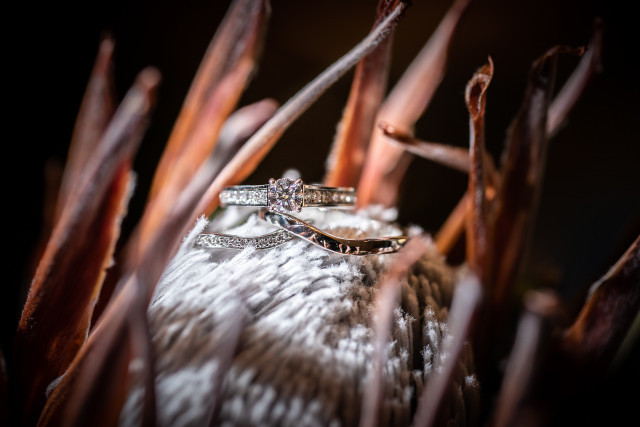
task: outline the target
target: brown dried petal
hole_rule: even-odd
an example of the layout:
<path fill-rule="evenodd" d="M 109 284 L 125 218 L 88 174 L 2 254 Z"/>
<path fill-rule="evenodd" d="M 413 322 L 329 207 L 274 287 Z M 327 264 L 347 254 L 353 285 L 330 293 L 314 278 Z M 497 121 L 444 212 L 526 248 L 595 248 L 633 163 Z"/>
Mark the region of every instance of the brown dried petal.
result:
<path fill-rule="evenodd" d="M 630 328 L 640 309 L 640 235 L 610 270 L 597 282 L 592 286 L 588 299 L 572 326 L 565 333 L 561 341 L 562 348 L 568 358 L 578 363 L 580 367 L 601 371 L 608 366 Z"/>
<path fill-rule="evenodd" d="M 393 311 L 397 304 L 401 289 L 400 285 L 410 269 L 426 251 L 429 246 L 429 242 L 425 236 L 414 236 L 403 248 L 389 270 L 379 282 L 379 292 L 376 299 L 375 308 L 374 340 L 375 356 L 372 365 L 372 375 L 369 383 L 364 392 L 361 415 L 360 426 L 371 427 L 377 425 L 382 397 L 382 370 L 385 363 L 386 352 L 385 348 L 390 332 Z"/>
<path fill-rule="evenodd" d="M 179 191 L 213 150 L 220 128 L 237 103 L 251 75 L 262 44 L 262 40 L 270 12 L 268 2 L 264 0 L 234 0 L 228 12 L 211 42 L 192 84 L 156 171 L 150 192 L 150 199 L 154 199 L 160 191 L 167 191 L 167 186 L 177 187 L 171 190 Z"/>
<path fill-rule="evenodd" d="M 129 371 L 129 365 L 134 357 L 140 357 L 144 363 L 143 381 L 147 387 L 144 410 L 145 421 L 152 423 L 154 419 L 153 360 L 146 322 L 146 310 L 158 279 L 187 229 L 191 224 L 194 208 L 212 178 L 211 162 L 207 162 L 198 171 L 174 204 L 172 209 L 163 219 L 157 233 L 144 245 L 138 240 L 134 246 L 138 251 L 135 263 L 130 263 L 118 287 L 118 291 L 101 316 L 87 343 L 76 356 L 71 366 L 51 395 L 42 416 L 41 423 L 55 425 L 74 423 L 114 425 L 132 381 Z"/>
<path fill-rule="evenodd" d="M 392 36 L 390 36 L 359 62 L 356 68 L 349 97 L 327 162 L 327 174 L 324 180 L 325 185 L 332 186 L 357 186 L 367 149 L 374 127 L 375 117 L 387 87 L 391 49 Z M 398 0 L 379 0 L 374 28 L 398 5 Z"/>
<path fill-rule="evenodd" d="M 209 159 L 199 169 L 180 195 L 171 204 L 171 208 L 164 216 L 156 229 L 156 233 L 150 235 L 145 239 L 135 240 L 132 247 L 137 251 L 129 261 L 128 271 L 141 276 L 140 282 L 147 286 L 146 293 L 147 302 L 149 302 L 153 294 L 156 284 L 182 239 L 197 218 L 197 207 L 214 176 L 215 171 L 212 165 L 213 161 Z"/>
<path fill-rule="evenodd" d="M 487 157 L 484 138 L 484 121 L 486 98 L 486 92 L 493 76 L 493 63 L 489 57 L 489 62 L 478 70 L 467 84 L 465 94 L 465 100 L 470 116 L 470 145 L 469 149 L 470 163 L 468 191 L 470 198 L 470 206 L 466 229 L 467 245 L 467 261 L 471 269 L 479 276 L 480 280 L 484 283 L 487 278 L 487 271 L 490 253 L 488 230 L 488 209 L 486 197 L 486 193 L 489 183 L 488 176 L 489 172 L 486 162 Z"/>
<path fill-rule="evenodd" d="M 439 252 L 443 254 L 448 254 L 462 234 L 469 208 L 470 202 L 469 192 L 465 192 L 465 193 L 438 231 L 435 236 L 435 242 Z"/>
<path fill-rule="evenodd" d="M 63 373 L 85 340 L 94 305 L 107 268 L 110 264 L 121 221 L 128 199 L 131 175 L 130 164 L 145 130 L 153 102 L 153 95 L 159 80 L 159 74 L 151 68 L 143 71 L 115 114 L 88 166 L 74 198 L 69 200 L 53 233 L 37 269 L 18 328 L 14 349 L 14 381 L 17 400 L 21 404 L 25 423 L 31 425 L 44 403 L 44 391 L 50 382 Z"/>
<path fill-rule="evenodd" d="M 555 72 L 555 64 L 558 53 L 577 52 L 562 46 L 553 48 L 547 52 L 533 64 L 523 102 L 508 132 L 506 146 L 502 162 L 502 181 L 496 197 L 493 236 L 493 265 L 490 271 L 491 277 L 490 282 L 494 287 L 492 298 L 494 308 L 501 307 L 509 294 L 515 278 L 529 234 L 539 195 L 544 168 L 547 143 L 546 127 L 548 110 Z"/>
<path fill-rule="evenodd" d="M 117 425 L 121 407 L 125 400 L 129 385 L 127 380 L 132 352 L 132 339 L 128 323 L 129 312 L 135 311 L 135 300 L 142 297 L 136 294 L 138 289 L 135 285 L 128 287 L 118 295 L 113 305 L 108 308 L 101 320 L 101 325 L 90 337 L 50 396 L 37 425 L 101 425 L 108 426 Z"/>
<path fill-rule="evenodd" d="M 466 0 L 456 0 L 449 10 L 428 42 L 382 104 L 375 122 L 388 122 L 405 134 L 412 135 L 415 122 L 424 113 L 444 75 L 449 47 L 458 24 L 470 1 Z M 365 206 L 374 202 L 389 206 L 395 205 L 399 186 L 409 164 L 410 157 L 400 148 L 390 144 L 380 132 L 374 131 L 358 188 L 358 206 Z"/>
<path fill-rule="evenodd" d="M 406 6 L 403 2 L 367 36 L 358 44 L 285 103 L 272 118 L 253 135 L 220 173 L 208 189 L 197 210 L 198 214 L 209 214 L 219 205 L 218 196 L 221 190 L 226 186 L 241 182 L 253 171 L 275 144 L 287 128 L 303 113 L 332 85 L 363 57 L 374 49 L 389 36 Z"/>
<path fill-rule="evenodd" d="M 116 98 L 112 72 L 113 62 L 114 41 L 109 36 L 100 43 L 98 54 L 78 114 L 75 125 L 60 187 L 54 219 L 58 219 L 66 202 L 67 202 L 74 187 L 79 181 L 87 165 L 114 113 L 116 106 Z"/>
<path fill-rule="evenodd" d="M 378 125 L 385 137 L 388 137 L 391 142 L 397 143 L 405 150 L 413 154 L 435 162 L 452 168 L 462 172 L 468 173 L 470 168 L 469 151 L 466 149 L 439 143 L 423 141 L 419 140 L 401 132 L 393 126 L 381 121 Z"/>
<path fill-rule="evenodd" d="M 558 130 L 565 121 L 570 111 L 573 107 L 593 74 L 601 70 L 601 61 L 603 38 L 603 24 L 598 20 L 595 25 L 594 33 L 586 51 L 575 70 L 559 92 L 555 97 L 549 109 L 547 120 L 547 134 L 549 138 L 553 137 Z"/>
<path fill-rule="evenodd" d="M 262 126 L 274 115 L 278 108 L 277 102 L 272 99 L 266 99 L 240 108 L 229 116 L 222 127 L 216 147 L 212 155 L 214 169 L 219 172 L 233 157 L 244 143 Z"/>
<path fill-rule="evenodd" d="M 560 304 L 558 297 L 551 291 L 530 291 L 524 296 L 525 311 L 521 316 L 512 350 L 507 362 L 495 413 L 494 426 L 499 427 L 523 424 L 523 420 L 519 419 L 527 394 L 531 391 L 543 350 L 550 336 L 549 331 L 554 319 L 558 317 Z"/>
<path fill-rule="evenodd" d="M 450 337 L 446 342 L 443 350 L 447 355 L 435 369 L 435 375 L 428 383 L 419 400 L 413 425 L 418 426 L 425 426 L 438 425 L 439 415 L 447 403 L 447 397 L 450 385 L 454 374 L 459 365 L 459 360 L 467 344 L 467 340 L 473 328 L 473 321 L 481 303 L 483 293 L 481 284 L 477 276 L 470 272 L 457 283 L 449 315 Z"/>

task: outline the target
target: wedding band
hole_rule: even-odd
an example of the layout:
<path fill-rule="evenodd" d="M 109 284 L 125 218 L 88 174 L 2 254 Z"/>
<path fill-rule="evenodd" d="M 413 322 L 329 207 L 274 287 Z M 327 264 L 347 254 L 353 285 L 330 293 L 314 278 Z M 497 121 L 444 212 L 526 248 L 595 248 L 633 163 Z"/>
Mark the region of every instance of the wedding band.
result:
<path fill-rule="evenodd" d="M 363 239 L 345 239 L 326 233 L 303 221 L 288 214 L 276 212 L 266 209 L 260 209 L 260 217 L 288 232 L 306 240 L 325 249 L 336 253 L 354 255 L 385 254 L 395 252 L 407 243 L 409 237 L 403 236 Z"/>
<path fill-rule="evenodd" d="M 356 201 L 356 190 L 351 187 L 329 187 L 304 184 L 302 180 L 294 180 L 287 178 L 283 178 L 276 180 L 272 178 L 267 185 L 247 185 L 229 186 L 222 190 L 219 197 L 221 206 L 252 206 L 265 207 L 270 210 L 284 213 L 293 212 L 300 212 L 302 207 L 338 207 L 353 206 Z"/>
<path fill-rule="evenodd" d="M 269 249 L 292 240 L 295 236 L 284 230 L 281 229 L 274 232 L 254 237 L 246 237 L 217 233 L 201 233 L 196 237 L 195 244 L 197 247 L 213 249 L 243 249 L 250 246 L 260 249 Z"/>

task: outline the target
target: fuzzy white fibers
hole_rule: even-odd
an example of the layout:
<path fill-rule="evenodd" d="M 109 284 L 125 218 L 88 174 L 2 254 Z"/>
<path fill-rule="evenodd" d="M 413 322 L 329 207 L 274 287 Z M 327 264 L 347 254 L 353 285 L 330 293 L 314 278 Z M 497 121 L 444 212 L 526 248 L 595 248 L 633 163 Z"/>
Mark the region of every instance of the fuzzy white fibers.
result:
<path fill-rule="evenodd" d="M 187 236 L 160 280 L 148 312 L 156 360 L 156 394 L 159 425 L 173 426 L 202 425 L 207 423 L 217 401 L 217 422 L 222 425 L 308 426 L 357 425 L 374 355 L 372 323 L 376 283 L 397 254 L 361 256 L 334 254 L 298 238 L 270 250 L 208 250 L 194 247 L 195 236 L 206 229 L 244 236 L 264 234 L 275 229 L 246 208 L 229 208 L 210 222 L 201 218 Z M 421 260 L 403 285 L 401 301 L 396 310 L 383 371 L 384 393 L 380 425 L 409 425 L 412 413 L 412 401 L 423 388 L 445 335 L 447 308 L 450 302 L 453 274 L 434 249 Z M 334 234 L 354 238 L 402 235 L 404 230 L 390 222 L 371 218 L 393 217 L 393 212 L 376 209 L 354 213 L 338 210 L 304 209 L 301 217 Z M 141 388 L 133 388 L 121 414 L 121 425 L 137 425 L 142 394 Z M 460 385 L 477 388 L 474 381 L 460 377 Z"/>

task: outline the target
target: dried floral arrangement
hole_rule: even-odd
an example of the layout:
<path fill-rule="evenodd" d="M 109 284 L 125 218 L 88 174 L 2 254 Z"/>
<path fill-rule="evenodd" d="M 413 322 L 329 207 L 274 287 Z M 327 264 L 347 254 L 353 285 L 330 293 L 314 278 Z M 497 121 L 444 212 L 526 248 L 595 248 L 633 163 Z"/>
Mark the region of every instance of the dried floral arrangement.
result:
<path fill-rule="evenodd" d="M 485 113 L 491 114 L 491 84 L 499 75 L 499 67 L 490 56 L 472 72 L 460 101 L 467 107 L 469 132 L 467 147 L 422 141 L 416 127 L 445 75 L 451 43 L 471 2 L 454 0 L 424 48 L 387 94 L 393 46 L 393 33 L 412 8 L 405 2 L 380 0 L 371 31 L 361 42 L 281 106 L 269 99 L 238 107 L 259 62 L 273 8 L 267 1 L 235 0 L 218 28 L 190 88 L 154 174 L 144 206 L 131 232 L 124 237 L 121 229 L 134 188 L 135 157 L 153 115 L 161 73 L 152 68 L 143 69 L 121 101 L 113 90 L 114 42 L 108 36 L 102 42 L 77 119 L 68 158 L 55 200 L 48 211 L 51 228 L 43 232 L 43 245 L 36 251 L 34 274 L 13 343 L 1 376 L 1 420 L 21 424 L 116 424 L 133 386 L 141 380 L 140 423 L 153 425 L 162 420 L 157 400 L 157 346 L 150 331 L 149 304 L 171 260 L 198 217 L 216 213 L 219 193 L 225 186 L 244 182 L 257 170 L 286 130 L 334 83 L 355 67 L 351 89 L 327 160 L 324 181 L 328 185 L 357 187 L 359 207 L 397 207 L 407 189 L 404 184 L 412 155 L 442 164 L 468 175 L 467 189 L 432 238 L 422 230 L 389 264 L 382 267 L 371 294 L 373 360 L 370 387 L 361 393 L 356 419 L 342 419 L 342 423 L 440 425 L 451 419 L 460 424 L 539 425 L 563 421 L 562 403 L 602 379 L 637 317 L 640 300 L 640 238 L 634 236 L 613 267 L 594 284 L 580 309 L 569 314 L 560 295 L 535 285 L 521 290 L 521 270 L 539 206 L 548 144 L 559 132 L 601 63 L 603 29 L 598 25 L 584 46 L 553 46 L 533 59 L 519 109 L 513 112 L 499 163 L 487 149 Z M 453 282 L 443 305 L 451 338 L 447 342 L 446 356 L 435 360 L 433 374 L 409 398 L 410 420 L 383 415 L 384 336 L 389 336 L 394 310 L 399 303 L 405 309 L 405 278 L 411 275 L 437 283 L 424 263 L 450 255 L 461 246 L 465 249 L 463 266 L 443 266 Z M 241 320 L 221 337 L 218 374 L 210 380 L 220 388 L 210 395 L 208 422 L 215 424 L 222 412 L 224 380 L 242 335 Z M 480 386 L 457 407 L 451 391 L 463 359 Z M 558 91 L 554 87 L 557 62 L 566 57 L 581 57 Z"/>

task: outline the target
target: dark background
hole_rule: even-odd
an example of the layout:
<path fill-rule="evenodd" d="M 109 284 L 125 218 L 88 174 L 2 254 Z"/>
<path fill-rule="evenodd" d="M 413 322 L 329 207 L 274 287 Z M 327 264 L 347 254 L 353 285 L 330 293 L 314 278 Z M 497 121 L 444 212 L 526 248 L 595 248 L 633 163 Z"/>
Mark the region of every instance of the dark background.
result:
<path fill-rule="evenodd" d="M 640 139 L 637 132 L 637 41 L 630 7 L 621 1 L 539 1 L 479 0 L 472 3 L 453 41 L 447 74 L 415 132 L 418 138 L 464 146 L 468 144 L 468 117 L 464 102 L 465 83 L 490 54 L 495 62 L 495 75 L 488 92 L 486 134 L 489 150 L 498 160 L 507 127 L 520 104 L 530 63 L 549 48 L 558 44 L 580 46 L 589 42 L 595 17 L 602 17 L 606 26 L 603 71 L 591 81 L 565 127 L 550 144 L 542 198 L 524 277 L 532 285 L 556 287 L 571 310 L 582 303 L 588 285 L 602 275 L 640 232 Z M 156 66 L 164 76 L 152 122 L 136 159 L 138 184 L 124 228 L 130 230 L 143 204 L 153 171 L 199 62 L 228 5 L 228 1 L 135 2 L 113 1 L 81 4 L 29 3 L 6 10 L 5 19 L 15 26 L 5 38 L 3 66 L 5 74 L 4 155 L 5 188 L 10 190 L 4 202 L 5 227 L 9 234 L 5 271 L 11 273 L 1 288 L 2 348 L 8 354 L 28 281 L 30 255 L 38 237 L 42 213 L 45 163 L 51 159 L 64 162 L 75 118 L 101 37 L 107 30 L 116 37 L 115 72 L 117 91 L 122 97 L 142 67 Z M 257 72 L 240 104 L 271 97 L 282 103 L 354 45 L 368 32 L 373 21 L 376 0 L 306 2 L 274 0 L 265 47 Z M 261 183 L 291 167 L 299 170 L 307 183 L 322 180 L 326 157 L 349 90 L 352 73 L 347 74 L 289 129 L 247 183 Z M 435 233 L 466 188 L 466 176 L 422 159 L 415 159 L 408 173 L 399 205 L 399 221 L 418 225 Z M 426 41 L 451 2 L 415 0 L 396 30 L 390 84 L 396 81 Z M 618 390 L 640 379 L 639 367 L 629 361 L 639 355 L 636 345 L 621 357 L 621 370 L 614 370 L 607 385 L 610 389 L 590 402 L 603 407 L 597 420 L 606 419 L 607 413 L 623 414 L 630 397 Z M 559 61 L 558 87 L 577 64 L 578 59 L 567 55 Z"/>

